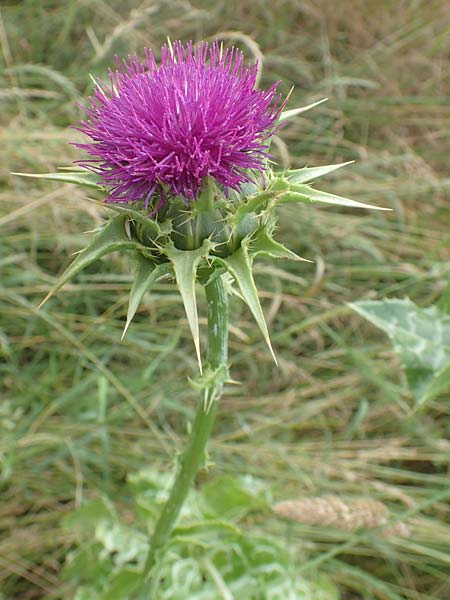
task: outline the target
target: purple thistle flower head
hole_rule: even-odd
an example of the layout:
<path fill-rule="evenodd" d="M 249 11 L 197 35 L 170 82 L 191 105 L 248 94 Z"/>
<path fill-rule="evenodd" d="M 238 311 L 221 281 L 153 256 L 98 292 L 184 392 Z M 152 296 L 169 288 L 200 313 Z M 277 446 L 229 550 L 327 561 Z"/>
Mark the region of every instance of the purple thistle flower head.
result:
<path fill-rule="evenodd" d="M 143 200 L 147 207 L 156 193 L 164 203 L 166 197 L 180 196 L 187 201 L 196 199 L 208 177 L 214 178 L 226 194 L 229 189 L 238 190 L 243 183 L 253 181 L 257 173 L 263 174 L 268 153 L 266 141 L 275 131 L 278 118 L 283 106 L 276 84 L 266 91 L 256 90 L 257 65 L 244 66 L 243 54 L 235 49 L 223 50 L 218 43 L 202 43 L 195 49 L 190 41 L 185 47 L 180 41 L 170 46 L 162 46 L 160 66 L 156 62 L 151 50 L 145 50 L 145 60 L 141 63 L 135 55 L 123 62 L 116 58 L 117 71 L 110 71 L 110 83 L 99 82 L 85 110 L 88 118 L 76 127 L 91 139 L 90 143 L 76 144 L 93 158 L 82 162 L 83 166 L 97 173 L 110 192 L 107 201 L 129 203 Z"/>

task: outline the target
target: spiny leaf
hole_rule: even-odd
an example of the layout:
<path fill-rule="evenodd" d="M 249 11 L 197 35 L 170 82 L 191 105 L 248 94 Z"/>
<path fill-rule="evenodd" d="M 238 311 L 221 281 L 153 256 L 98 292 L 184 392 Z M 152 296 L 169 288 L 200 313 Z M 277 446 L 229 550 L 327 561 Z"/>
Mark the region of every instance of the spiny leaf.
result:
<path fill-rule="evenodd" d="M 244 219 L 246 215 L 256 212 L 258 209 L 272 198 L 274 194 L 270 191 L 264 191 L 249 198 L 244 202 L 240 203 L 233 218 L 233 223 L 236 225 Z"/>
<path fill-rule="evenodd" d="M 227 293 L 234 296 L 238 298 L 245 303 L 245 301 L 242 295 L 239 290 L 238 291 L 234 285 L 235 279 L 228 270 L 221 275 L 224 287 Z"/>
<path fill-rule="evenodd" d="M 323 103 L 329 99 L 325 98 L 313 103 L 306 106 L 288 110 L 281 113 L 279 118 L 279 122 L 282 122 L 305 112 Z"/>
<path fill-rule="evenodd" d="M 138 210 L 136 210 L 125 204 L 114 202 L 103 202 L 87 197 L 88 200 L 104 208 L 122 215 L 128 215 L 130 223 L 134 222 L 141 233 L 143 233 L 148 240 L 154 242 L 162 235 L 166 234 L 166 235 L 170 234 L 172 227 L 170 221 L 168 220 L 162 223 L 160 223 L 153 219 L 147 214 Z"/>
<path fill-rule="evenodd" d="M 380 301 L 363 301 L 349 304 L 353 309 L 387 334 L 391 340 L 404 366 L 407 379 L 413 395 L 418 405 L 431 399 L 450 385 L 450 316 L 440 311 L 434 307 L 424 308 L 419 307 L 408 299 L 385 299 Z"/>
<path fill-rule="evenodd" d="M 246 303 L 250 309 L 260 329 L 273 358 L 275 363 L 278 364 L 270 341 L 268 329 L 259 299 L 257 289 L 253 278 L 252 267 L 252 262 L 247 249 L 248 242 L 243 241 L 241 247 L 230 256 L 222 260 L 235 279 Z"/>
<path fill-rule="evenodd" d="M 380 210 L 391 210 L 391 209 L 363 203 L 350 199 L 314 189 L 306 185 L 299 185 L 296 184 L 289 186 L 289 190 L 282 194 L 282 192 L 276 200 L 277 204 L 284 204 L 296 202 L 316 202 L 354 208 L 362 208 Z"/>
<path fill-rule="evenodd" d="M 318 167 L 307 167 L 299 169 L 286 171 L 285 175 L 290 182 L 299 184 L 303 183 L 307 183 L 343 167 L 353 163 L 355 161 L 349 161 L 344 163 L 331 165 L 326 165 Z"/>
<path fill-rule="evenodd" d="M 166 255 L 170 260 L 173 266 L 178 286 L 184 305 L 195 348 L 200 370 L 202 373 L 202 367 L 200 347 L 198 318 L 195 289 L 195 285 L 197 269 L 201 259 L 207 257 L 213 245 L 209 239 L 205 239 L 201 248 L 194 250 L 179 250 L 172 244 L 164 249 Z"/>
<path fill-rule="evenodd" d="M 156 265 L 150 260 L 142 255 L 140 252 L 137 252 L 137 270 L 130 293 L 126 324 L 122 336 L 123 339 L 142 299 L 145 294 L 157 280 L 172 273 L 172 266 L 167 263 Z"/>
<path fill-rule="evenodd" d="M 64 172 L 38 174 L 18 173 L 10 173 L 13 175 L 24 177 L 38 178 L 68 183 L 72 183 L 78 185 L 97 189 L 99 190 L 103 189 L 103 186 L 99 184 L 99 177 L 97 174 L 85 170 L 81 171 L 75 171 L 67 170 Z"/>
<path fill-rule="evenodd" d="M 271 237 L 269 235 L 265 229 L 262 229 L 252 238 L 250 248 L 250 253 L 252 256 L 256 256 L 260 254 L 275 258 L 282 258 L 298 261 L 313 262 L 299 256 L 292 251 L 276 241 Z"/>
<path fill-rule="evenodd" d="M 126 205 L 114 202 L 112 203 L 102 204 L 107 208 L 120 214 L 129 216 L 129 221 L 134 223 L 140 239 L 146 238 L 146 241 L 154 242 L 164 233 L 169 233 L 169 226 L 162 227 L 159 223 L 145 214 Z"/>
<path fill-rule="evenodd" d="M 92 240 L 84 249 L 79 252 L 74 260 L 61 275 L 56 283 L 38 307 L 39 310 L 64 284 L 94 261 L 107 254 L 120 249 L 135 248 L 139 246 L 137 242 L 130 240 L 126 232 L 125 226 L 126 216 L 119 216 L 107 221 L 95 234 Z"/>

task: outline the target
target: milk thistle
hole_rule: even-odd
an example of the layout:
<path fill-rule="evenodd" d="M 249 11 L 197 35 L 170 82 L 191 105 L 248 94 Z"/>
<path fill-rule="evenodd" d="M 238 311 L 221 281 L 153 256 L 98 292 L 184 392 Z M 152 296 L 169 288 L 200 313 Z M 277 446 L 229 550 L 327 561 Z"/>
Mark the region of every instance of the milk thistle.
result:
<path fill-rule="evenodd" d="M 152 598 L 158 585 L 157 564 L 162 559 L 173 528 L 196 475 L 204 463 L 206 446 L 213 426 L 222 389 L 229 379 L 228 350 L 228 296 L 233 284 L 252 313 L 273 357 L 276 361 L 252 272 L 253 260 L 259 255 L 281 259 L 304 260 L 274 239 L 277 205 L 296 202 L 316 202 L 359 208 L 377 208 L 321 191 L 308 185 L 312 181 L 343 166 L 339 164 L 273 172 L 270 161 L 270 141 L 283 122 L 317 105 L 288 110 L 275 84 L 267 90 L 256 90 L 257 64 L 246 66 L 242 53 L 234 49 L 226 50 L 216 42 L 211 45 L 175 42 L 162 47 L 159 64 L 150 50 L 146 50 L 143 63 L 134 55 L 123 61 L 116 59 L 116 69 L 109 72 L 109 83 L 98 81 L 85 111 L 86 119 L 74 126 L 88 137 L 87 142 L 75 144 L 88 155 L 77 167 L 39 176 L 95 188 L 101 192 L 111 215 L 57 281 L 44 302 L 72 277 L 101 256 L 120 249 L 131 251 L 137 266 L 131 290 L 124 334 L 128 328 L 145 293 L 161 278 L 170 278 L 175 281 L 182 298 L 199 366 L 199 375 L 193 384 L 201 393 L 189 443 L 179 462 L 172 489 L 153 530 L 142 576 L 142 598 Z M 208 315 L 206 365 L 202 365 L 196 295 L 196 282 L 203 287 L 207 299 Z"/>

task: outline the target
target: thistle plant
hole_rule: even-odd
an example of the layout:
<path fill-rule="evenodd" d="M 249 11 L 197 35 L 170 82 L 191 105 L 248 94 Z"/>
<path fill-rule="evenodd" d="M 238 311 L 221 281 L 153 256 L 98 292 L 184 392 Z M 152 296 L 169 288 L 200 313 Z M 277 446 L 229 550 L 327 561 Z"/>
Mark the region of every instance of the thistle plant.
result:
<path fill-rule="evenodd" d="M 157 281 L 167 278 L 175 282 L 183 302 L 200 373 L 192 381 L 200 395 L 188 445 L 179 462 L 172 489 L 153 530 L 142 579 L 142 598 L 153 598 L 157 585 L 157 564 L 162 559 L 175 523 L 197 473 L 205 463 L 206 446 L 213 427 L 223 387 L 230 380 L 228 356 L 228 297 L 232 292 L 247 304 L 275 361 L 275 357 L 253 275 L 253 263 L 259 255 L 277 259 L 304 260 L 275 239 L 278 206 L 290 203 L 322 203 L 353 208 L 377 208 L 318 190 L 310 185 L 316 179 L 349 163 L 275 172 L 270 157 L 270 141 L 285 121 L 319 104 L 288 110 L 276 83 L 267 90 L 256 89 L 258 64 L 245 66 L 243 54 L 234 49 L 223 49 L 219 43 L 194 45 L 177 42 L 163 46 L 159 62 L 150 50 L 146 50 L 143 63 L 134 55 L 123 61 L 116 59 L 116 69 L 110 71 L 108 82 L 96 81 L 94 91 L 85 110 L 86 118 L 75 127 L 87 137 L 86 142 L 76 144 L 87 156 L 73 167 L 37 176 L 93 188 L 103 195 L 108 217 L 64 272 L 41 304 L 92 262 L 113 251 L 127 250 L 135 261 L 135 275 L 131 289 L 124 336 L 143 297 Z M 207 299 L 207 342 L 206 361 L 202 362 L 196 295 L 201 286 Z"/>

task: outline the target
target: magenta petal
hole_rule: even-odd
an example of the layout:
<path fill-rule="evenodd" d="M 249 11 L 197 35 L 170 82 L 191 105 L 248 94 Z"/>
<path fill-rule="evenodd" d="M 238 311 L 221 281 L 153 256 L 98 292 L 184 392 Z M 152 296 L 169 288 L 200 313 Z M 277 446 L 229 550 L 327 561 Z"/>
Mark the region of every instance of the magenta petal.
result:
<path fill-rule="evenodd" d="M 122 62 L 117 59 L 117 70 L 111 71 L 109 83 L 99 82 L 85 110 L 87 118 L 75 127 L 90 138 L 90 142 L 76 145 L 93 157 L 81 163 L 98 174 L 109 191 L 108 201 L 125 202 L 145 201 L 148 205 L 150 195 L 164 188 L 169 197 L 179 195 L 188 200 L 195 200 L 207 176 L 212 177 L 225 188 L 238 190 L 243 183 L 249 181 L 249 170 L 263 173 L 267 153 L 265 142 L 274 131 L 282 105 L 280 95 L 276 93 L 277 84 L 265 91 L 255 89 L 257 65 L 244 66 L 242 53 L 234 49 L 221 51 L 219 44 L 202 43 L 196 48 L 190 43 L 175 42 L 172 47 L 164 46 L 161 53 L 161 65 L 157 65 L 151 50 L 145 50 L 145 62 L 140 62 L 135 54 Z"/>

